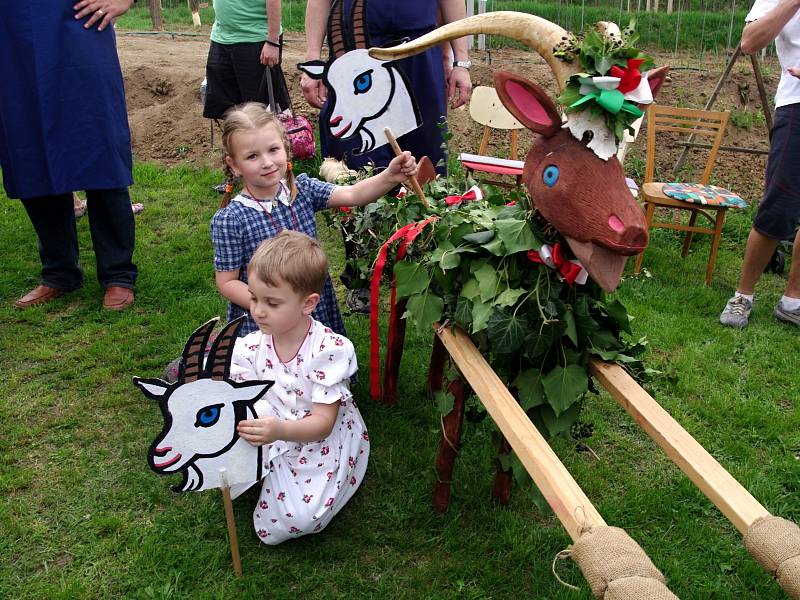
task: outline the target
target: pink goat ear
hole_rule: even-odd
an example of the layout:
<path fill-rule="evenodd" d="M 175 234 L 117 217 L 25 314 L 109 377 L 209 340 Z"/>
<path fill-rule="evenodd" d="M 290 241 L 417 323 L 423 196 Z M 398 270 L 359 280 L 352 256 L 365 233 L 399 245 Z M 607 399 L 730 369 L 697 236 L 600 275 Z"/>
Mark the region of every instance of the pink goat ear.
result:
<path fill-rule="evenodd" d="M 550 99 L 546 92 L 537 85 L 515 74 L 505 71 L 496 71 L 494 75 L 495 88 L 502 103 L 517 120 L 528 128 L 547 137 L 554 135 L 562 127 L 562 120 L 554 102 Z"/>
<path fill-rule="evenodd" d="M 663 66 L 651 71 L 648 75 L 648 83 L 651 89 L 652 96 L 655 99 L 661 87 L 665 81 L 669 70 L 669 66 Z"/>

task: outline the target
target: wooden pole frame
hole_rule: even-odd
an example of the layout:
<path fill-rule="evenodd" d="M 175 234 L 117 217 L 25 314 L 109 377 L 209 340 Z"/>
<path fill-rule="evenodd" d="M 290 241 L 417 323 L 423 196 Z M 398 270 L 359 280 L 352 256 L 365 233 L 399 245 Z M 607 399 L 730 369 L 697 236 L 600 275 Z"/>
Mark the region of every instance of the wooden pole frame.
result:
<path fill-rule="evenodd" d="M 732 476 L 619 365 L 592 359 L 590 363 L 590 371 L 598 381 L 664 451 L 667 455 L 714 504 L 743 535 L 758 518 L 770 516 L 769 512 Z"/>

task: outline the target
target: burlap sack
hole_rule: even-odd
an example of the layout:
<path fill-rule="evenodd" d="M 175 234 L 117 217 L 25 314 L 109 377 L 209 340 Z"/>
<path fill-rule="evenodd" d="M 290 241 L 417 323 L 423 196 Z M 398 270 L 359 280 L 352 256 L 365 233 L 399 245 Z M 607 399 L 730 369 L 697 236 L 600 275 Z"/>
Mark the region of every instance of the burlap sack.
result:
<path fill-rule="evenodd" d="M 790 597 L 800 600 L 800 527 L 794 523 L 779 517 L 770 516 L 756 520 L 750 527 L 744 537 L 745 546 L 750 554 L 758 561 L 761 566 L 777 579 L 778 583 Z"/>
<path fill-rule="evenodd" d="M 598 527 L 585 532 L 572 546 L 570 556 L 580 568 L 596 597 L 607 600 L 678 600 L 676 596 L 666 587 L 664 577 L 641 548 L 624 530 L 614 527 Z"/>

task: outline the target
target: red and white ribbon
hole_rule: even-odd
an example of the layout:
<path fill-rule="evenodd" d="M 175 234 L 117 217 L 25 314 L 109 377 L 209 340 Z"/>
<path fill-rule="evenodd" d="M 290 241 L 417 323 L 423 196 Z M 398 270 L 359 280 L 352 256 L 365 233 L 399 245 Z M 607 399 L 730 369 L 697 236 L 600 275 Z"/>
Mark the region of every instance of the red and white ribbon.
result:
<path fill-rule="evenodd" d="M 583 285 L 588 279 L 588 273 L 579 260 L 570 260 L 565 258 L 559 242 L 552 246 L 545 244 L 542 245 L 538 252 L 534 250 L 529 251 L 527 255 L 528 259 L 537 263 L 544 264 L 550 268 L 557 269 L 565 281 L 569 284 L 577 283 Z"/>

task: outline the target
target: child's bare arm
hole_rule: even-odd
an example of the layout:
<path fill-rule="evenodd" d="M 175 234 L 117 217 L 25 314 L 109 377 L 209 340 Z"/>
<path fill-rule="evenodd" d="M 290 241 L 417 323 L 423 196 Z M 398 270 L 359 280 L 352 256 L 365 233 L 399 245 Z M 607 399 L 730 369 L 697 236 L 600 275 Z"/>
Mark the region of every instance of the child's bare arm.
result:
<path fill-rule="evenodd" d="M 215 277 L 216 285 L 218 290 L 225 298 L 243 308 L 249 311 L 250 301 L 250 294 L 246 284 L 238 279 L 239 273 L 238 269 L 234 271 L 215 271 Z"/>
<path fill-rule="evenodd" d="M 331 404 L 313 403 L 311 415 L 302 419 L 294 421 L 288 421 L 270 416 L 241 421 L 237 427 L 239 435 L 254 446 L 263 445 L 279 440 L 303 443 L 312 442 L 326 438 L 332 430 L 338 413 L 339 402 Z"/>
<path fill-rule="evenodd" d="M 396 184 L 404 182 L 417 172 L 417 164 L 410 152 L 405 151 L 390 162 L 386 169 L 379 174 L 349 186 L 339 186 L 334 189 L 328 201 L 328 207 L 334 208 L 341 207 L 363 206 L 377 200 L 391 190 Z"/>

